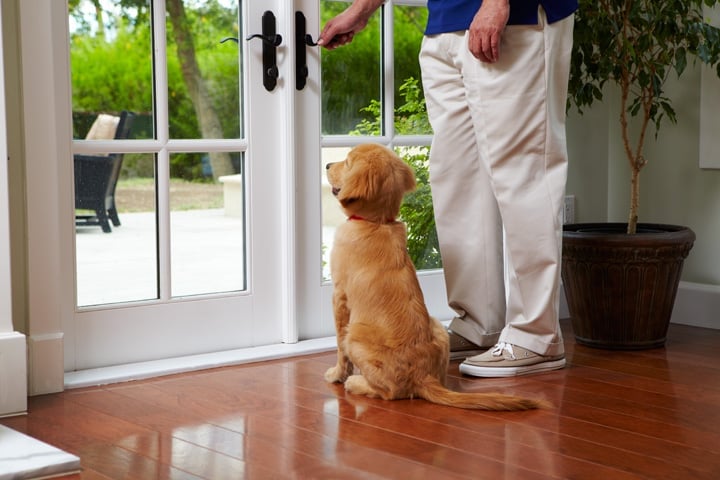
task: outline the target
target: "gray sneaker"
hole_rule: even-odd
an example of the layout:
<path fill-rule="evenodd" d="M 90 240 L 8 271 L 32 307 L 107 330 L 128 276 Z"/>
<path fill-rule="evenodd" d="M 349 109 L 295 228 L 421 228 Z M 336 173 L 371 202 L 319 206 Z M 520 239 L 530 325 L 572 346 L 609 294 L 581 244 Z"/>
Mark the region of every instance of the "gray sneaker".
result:
<path fill-rule="evenodd" d="M 467 375 L 482 377 L 507 377 L 549 371 L 563 368 L 566 363 L 564 355 L 550 356 L 542 356 L 524 348 L 507 343 L 501 342 L 485 353 L 466 359 L 459 367 L 460 372 Z"/>
<path fill-rule="evenodd" d="M 487 350 L 487 347 L 482 347 L 473 343 L 456 333 L 448 329 L 448 331 L 450 342 L 450 354 L 449 359 L 452 360 L 465 359 L 472 356 L 477 355 Z"/>

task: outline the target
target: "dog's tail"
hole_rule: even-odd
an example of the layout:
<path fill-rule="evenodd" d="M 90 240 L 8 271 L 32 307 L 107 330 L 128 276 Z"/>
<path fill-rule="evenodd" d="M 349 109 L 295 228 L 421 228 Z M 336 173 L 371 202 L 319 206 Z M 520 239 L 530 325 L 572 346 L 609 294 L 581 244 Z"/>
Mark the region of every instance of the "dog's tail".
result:
<path fill-rule="evenodd" d="M 549 407 L 549 404 L 543 401 L 508 395 L 492 393 L 456 392 L 448 389 L 441 384 L 436 378 L 428 376 L 423 384 L 419 386 L 417 393 L 418 396 L 433 403 L 460 408 L 499 411 L 514 411 L 525 410 Z"/>

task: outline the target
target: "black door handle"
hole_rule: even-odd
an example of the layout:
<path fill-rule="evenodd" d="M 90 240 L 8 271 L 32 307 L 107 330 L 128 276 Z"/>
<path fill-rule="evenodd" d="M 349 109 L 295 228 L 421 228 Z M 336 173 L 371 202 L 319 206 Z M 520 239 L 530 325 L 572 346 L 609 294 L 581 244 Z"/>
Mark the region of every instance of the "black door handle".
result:
<path fill-rule="evenodd" d="M 245 37 L 248 41 L 255 38 L 260 38 L 263 42 L 262 48 L 263 56 L 263 85 L 267 91 L 271 91 L 276 87 L 279 76 L 276 49 L 282 42 L 282 36 L 276 33 L 276 21 L 275 16 L 270 10 L 263 12 L 262 21 L 262 34 L 255 34 Z"/>
<path fill-rule="evenodd" d="M 306 33 L 306 18 L 302 12 L 296 10 L 295 17 L 295 24 L 296 70 L 296 90 L 303 90 L 306 85 L 308 74 L 306 51 L 306 46 L 317 46 L 317 42 L 313 41 L 312 36 Z"/>
<path fill-rule="evenodd" d="M 263 40 L 267 44 L 271 46 L 275 47 L 279 46 L 282 42 L 282 36 L 278 34 L 267 35 L 255 34 L 247 37 L 246 39 L 249 40 L 255 38 L 259 38 Z"/>

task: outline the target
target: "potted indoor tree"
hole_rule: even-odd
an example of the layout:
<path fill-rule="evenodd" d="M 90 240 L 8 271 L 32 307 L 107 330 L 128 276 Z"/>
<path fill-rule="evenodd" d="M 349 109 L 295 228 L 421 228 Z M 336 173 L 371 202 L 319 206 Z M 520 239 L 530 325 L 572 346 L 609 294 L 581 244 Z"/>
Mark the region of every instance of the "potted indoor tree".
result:
<path fill-rule="evenodd" d="M 713 7 L 719 0 L 580 0 L 580 8 L 577 13 L 569 88 L 569 105 L 574 105 L 580 113 L 596 101 L 602 100 L 605 85 L 614 85 L 617 89 L 620 103 L 619 123 L 624 152 L 630 167 L 630 209 L 627 223 L 566 224 L 563 236 L 563 281 L 576 340 L 582 344 L 604 348 L 631 349 L 656 347 L 664 344 L 684 260 L 692 247 L 695 237 L 691 229 L 683 226 L 638 223 L 641 170 L 650 162 L 643 153 L 646 140 L 658 131 L 663 122 L 676 122 L 675 112 L 665 90 L 666 81 L 671 74 L 682 75 L 690 61 L 698 61 L 714 67 L 720 77 L 720 30 L 706 22 L 702 6 Z"/>

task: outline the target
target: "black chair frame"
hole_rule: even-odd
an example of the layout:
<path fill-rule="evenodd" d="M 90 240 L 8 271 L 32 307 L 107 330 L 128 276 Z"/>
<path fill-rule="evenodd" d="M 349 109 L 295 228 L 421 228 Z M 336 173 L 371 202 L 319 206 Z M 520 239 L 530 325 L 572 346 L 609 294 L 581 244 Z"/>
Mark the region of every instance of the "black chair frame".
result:
<path fill-rule="evenodd" d="M 75 203 L 75 209 L 94 210 L 94 215 L 76 215 L 76 226 L 100 226 L 105 233 L 111 233 L 110 221 L 116 227 L 121 225 L 115 201 L 115 191 L 123 160 L 123 154 L 110 154 L 106 156 L 74 155 Z M 125 139 L 129 138 L 134 116 L 132 112 L 123 111 L 120 116 L 114 139 Z"/>

